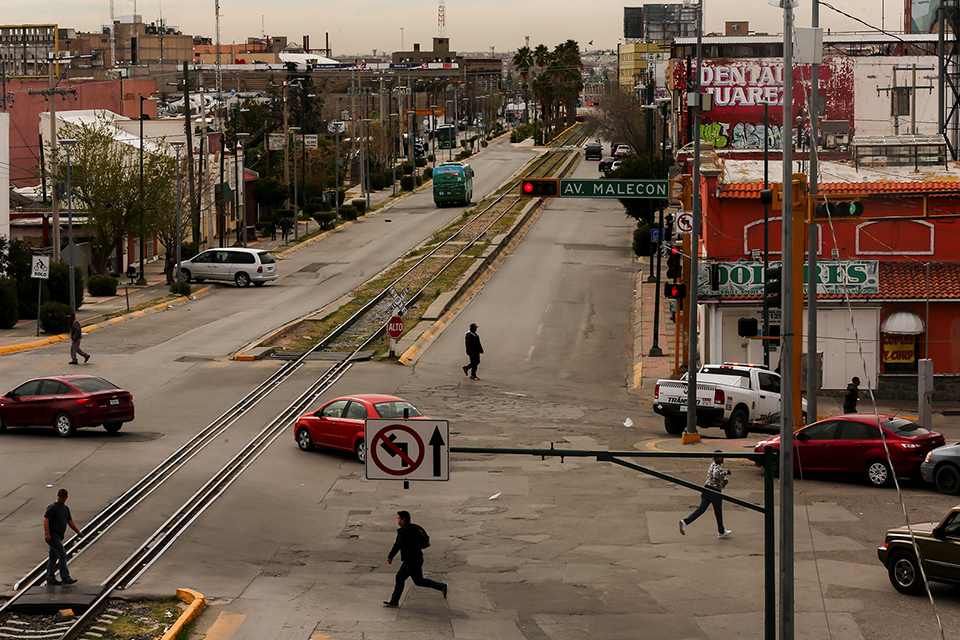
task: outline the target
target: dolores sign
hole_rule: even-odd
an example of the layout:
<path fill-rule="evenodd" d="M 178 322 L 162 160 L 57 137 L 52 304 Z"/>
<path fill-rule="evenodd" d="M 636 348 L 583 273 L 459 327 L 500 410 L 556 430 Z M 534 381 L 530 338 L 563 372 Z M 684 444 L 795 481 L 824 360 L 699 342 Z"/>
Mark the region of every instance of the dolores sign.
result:
<path fill-rule="evenodd" d="M 760 295 L 764 293 L 764 271 L 762 262 L 717 262 L 715 263 L 700 263 L 699 284 L 698 289 L 702 295 L 718 294 L 724 296 Z M 818 294 L 878 294 L 878 261 L 818 261 Z M 712 289 L 710 280 L 711 270 L 717 268 L 718 289 Z M 804 269 L 804 290 L 807 290 L 809 280 L 806 263 Z M 769 262 L 770 266 L 778 266 L 780 262 Z"/>

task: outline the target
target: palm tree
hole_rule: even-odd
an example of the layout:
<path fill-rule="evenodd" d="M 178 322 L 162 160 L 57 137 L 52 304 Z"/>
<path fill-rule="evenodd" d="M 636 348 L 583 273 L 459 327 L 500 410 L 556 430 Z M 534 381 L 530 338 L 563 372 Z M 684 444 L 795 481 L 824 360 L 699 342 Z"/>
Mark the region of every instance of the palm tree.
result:
<path fill-rule="evenodd" d="M 518 49 L 513 58 L 513 64 L 521 74 L 524 91 L 525 106 L 524 113 L 525 124 L 529 122 L 529 113 L 526 106 L 529 102 L 528 89 L 528 78 L 530 70 L 534 63 L 533 54 L 531 50 L 527 45 Z"/>
<path fill-rule="evenodd" d="M 533 51 L 533 58 L 536 65 L 540 70 L 541 74 L 543 73 L 550 59 L 550 52 L 547 46 L 543 44 L 538 44 Z M 543 110 L 543 105 L 541 105 L 541 112 L 545 114 Z"/>

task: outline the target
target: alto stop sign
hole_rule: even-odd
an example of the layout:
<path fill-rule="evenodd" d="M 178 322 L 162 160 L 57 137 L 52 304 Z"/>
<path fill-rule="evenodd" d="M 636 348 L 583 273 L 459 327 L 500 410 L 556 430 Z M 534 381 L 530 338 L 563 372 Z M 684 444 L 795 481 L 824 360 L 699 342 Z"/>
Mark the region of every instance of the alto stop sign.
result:
<path fill-rule="evenodd" d="M 398 338 L 402 335 L 404 328 L 404 322 L 401 316 L 394 315 L 390 319 L 387 325 L 387 332 L 390 337 L 395 339 Z"/>

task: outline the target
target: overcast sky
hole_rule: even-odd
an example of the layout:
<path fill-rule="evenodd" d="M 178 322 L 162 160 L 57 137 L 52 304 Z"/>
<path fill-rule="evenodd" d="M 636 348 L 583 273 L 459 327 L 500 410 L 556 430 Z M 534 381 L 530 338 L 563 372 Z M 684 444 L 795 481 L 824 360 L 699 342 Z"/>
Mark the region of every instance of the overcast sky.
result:
<path fill-rule="evenodd" d="M 287 36 L 289 40 L 300 44 L 304 35 L 309 35 L 311 48 L 323 48 L 328 32 L 333 56 L 411 50 L 414 42 L 427 51 L 438 32 L 438 0 L 359 0 L 331 2 L 310 2 L 306 0 L 220 0 L 221 43 L 244 42 L 248 36 Z M 623 28 L 623 0 L 445 0 L 446 34 L 453 50 L 466 52 L 513 51 L 524 44 L 524 37 L 529 35 L 531 47 L 541 43 L 550 47 L 572 38 L 583 48 L 615 48 Z M 110 22 L 110 0 L 0 0 L 4 24 L 53 24 L 82 31 L 98 31 Z M 135 9 L 145 23 L 155 22 L 162 17 L 168 25 L 179 27 L 183 33 L 215 38 L 215 0 L 138 0 L 114 0 L 114 16 L 132 15 Z M 782 33 L 783 13 L 763 0 L 732 2 L 728 0 L 704 0 L 705 32 L 723 32 L 724 20 L 747 20 L 752 31 Z M 831 0 L 831 4 L 879 29 L 882 21 L 887 30 L 902 31 L 903 0 Z M 821 5 L 820 25 L 835 31 L 868 30 Z M 796 26 L 811 25 L 811 0 L 802 0 L 796 11 Z M 642 6 L 642 2 L 628 2 L 626 6 Z"/>

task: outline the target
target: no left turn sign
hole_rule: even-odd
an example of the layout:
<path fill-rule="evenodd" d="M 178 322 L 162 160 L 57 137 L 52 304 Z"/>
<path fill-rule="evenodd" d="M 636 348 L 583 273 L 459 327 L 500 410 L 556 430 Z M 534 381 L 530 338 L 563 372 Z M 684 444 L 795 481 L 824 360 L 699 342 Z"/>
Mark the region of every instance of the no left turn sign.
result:
<path fill-rule="evenodd" d="M 399 479 L 406 480 L 449 480 L 449 426 L 447 421 L 368 419 L 365 423 L 365 440 L 367 454 L 365 464 L 366 478 L 373 480 Z"/>
<path fill-rule="evenodd" d="M 693 216 L 692 212 L 680 211 L 675 216 L 677 232 L 683 234 L 692 232 L 693 228 Z"/>

